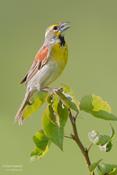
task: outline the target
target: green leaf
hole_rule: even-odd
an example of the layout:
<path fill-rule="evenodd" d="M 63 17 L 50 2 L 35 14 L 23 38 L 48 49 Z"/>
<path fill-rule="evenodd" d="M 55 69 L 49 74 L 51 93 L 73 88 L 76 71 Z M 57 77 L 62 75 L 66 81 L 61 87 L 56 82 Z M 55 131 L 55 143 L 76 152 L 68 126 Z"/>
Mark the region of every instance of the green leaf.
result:
<path fill-rule="evenodd" d="M 111 140 L 114 136 L 115 134 L 115 131 L 112 125 L 110 123 L 111 131 Z"/>
<path fill-rule="evenodd" d="M 61 91 L 62 90 L 60 90 L 56 91 L 57 94 L 65 105 L 66 107 L 71 109 L 76 112 L 80 111 L 79 110 L 79 104 L 75 101 L 74 100 L 72 96 L 66 93 Z"/>
<path fill-rule="evenodd" d="M 62 150 L 63 149 L 63 145 L 64 131 L 63 127 L 59 126 L 51 120 L 52 117 L 51 116 L 55 114 L 51 111 L 50 111 L 49 107 L 48 107 L 45 112 L 43 116 L 43 125 L 44 131 L 47 137 Z"/>
<path fill-rule="evenodd" d="M 105 135 L 103 135 L 99 134 L 99 132 L 92 130 L 92 131 L 88 133 L 89 140 L 94 144 L 98 145 L 100 150 L 102 151 L 109 152 L 112 148 L 112 139 L 115 133 L 114 128 L 113 129 L 112 125 L 110 125 L 111 127 L 111 136 Z"/>
<path fill-rule="evenodd" d="M 94 172 L 95 168 L 99 165 L 99 163 L 103 160 L 101 159 L 96 162 L 92 163 L 89 167 L 90 172 Z"/>
<path fill-rule="evenodd" d="M 92 101 L 93 111 L 101 111 L 102 110 L 107 112 L 111 112 L 111 108 L 109 104 L 100 97 L 101 96 L 92 95 Z"/>
<path fill-rule="evenodd" d="M 64 84 L 62 84 L 61 87 L 65 93 L 69 93 L 72 97 L 73 95 L 73 93 L 71 89 L 68 85 Z"/>
<path fill-rule="evenodd" d="M 23 119 L 27 119 L 28 117 L 32 115 L 32 113 L 39 109 L 46 100 L 48 94 L 47 93 L 47 92 L 40 91 L 35 93 L 34 93 L 31 99 L 30 98 L 30 103 L 32 104 L 27 104 L 27 105 L 24 110 L 23 117 Z"/>
<path fill-rule="evenodd" d="M 64 127 L 67 121 L 68 117 L 68 111 L 67 107 L 63 104 L 61 100 L 60 99 L 57 107 L 57 112 L 59 116 L 60 126 L 63 127 Z"/>
<path fill-rule="evenodd" d="M 115 133 L 115 131 L 113 127 L 111 126 L 113 125 L 110 125 L 111 129 L 111 136 L 104 136 L 103 134 L 102 138 L 102 142 L 101 142 L 99 147 L 101 151 L 104 151 L 109 152 L 112 148 L 112 138 L 114 137 Z"/>
<path fill-rule="evenodd" d="M 92 104 L 92 96 L 90 95 L 86 96 L 84 96 L 80 101 L 80 109 L 86 112 L 90 112 L 89 113 L 91 112 L 93 107 Z"/>
<path fill-rule="evenodd" d="M 111 150 L 112 146 L 112 144 L 110 140 L 111 140 L 111 137 L 106 135 L 101 135 L 97 132 L 93 130 L 94 131 L 89 132 L 88 135 L 90 141 L 94 144 L 98 145 L 101 151 L 103 151 L 107 152 Z"/>
<path fill-rule="evenodd" d="M 93 112 L 92 110 L 92 115 L 100 119 L 109 120 L 117 121 L 117 117 L 111 113 L 109 113 L 105 111 L 101 111 L 103 110 L 97 112 Z"/>
<path fill-rule="evenodd" d="M 113 170 L 108 174 L 111 175 L 117 175 L 117 168 L 113 168 Z"/>
<path fill-rule="evenodd" d="M 80 102 L 80 109 L 91 114 L 95 117 L 100 118 L 98 119 L 110 120 L 117 121 L 117 117 L 111 113 L 111 108 L 109 104 L 100 97 L 95 95 L 90 95 L 83 97 Z"/>
<path fill-rule="evenodd" d="M 48 151 L 48 144 L 45 148 L 45 150 L 41 150 L 41 149 L 37 147 L 35 148 L 34 149 L 31 154 L 30 157 L 31 155 L 31 160 L 36 160 L 42 158 L 44 155 L 45 157 L 45 155 Z"/>
<path fill-rule="evenodd" d="M 50 115 L 50 117 L 53 122 L 58 124 L 58 126 L 64 127 L 67 121 L 68 117 L 68 110 L 66 106 L 64 105 L 60 99 L 57 94 L 52 94 L 54 95 L 49 96 L 47 102 L 48 100 L 49 105 Z"/>
<path fill-rule="evenodd" d="M 89 132 L 88 134 L 89 140 L 93 143 L 97 145 L 103 145 L 107 143 L 111 140 L 111 137 L 107 135 L 102 135 L 98 133 L 99 132 L 92 130 L 94 131 Z"/>
<path fill-rule="evenodd" d="M 37 132 L 36 133 L 33 137 L 33 140 L 37 147 L 41 149 L 41 150 L 45 150 L 46 146 L 48 145 L 48 141 L 49 141 L 46 135 L 45 135 L 43 130 L 41 130 Z"/>
<path fill-rule="evenodd" d="M 58 126 L 59 128 L 60 124 L 59 119 L 54 110 L 51 104 L 49 106 L 48 104 L 49 117 L 49 118 L 53 124 Z"/>
<path fill-rule="evenodd" d="M 107 175 L 105 174 L 110 175 L 116 175 L 117 171 L 117 165 L 108 164 L 102 163 L 100 163 L 97 167 L 97 169 L 98 175 Z"/>
<path fill-rule="evenodd" d="M 112 144 L 110 140 L 109 142 L 108 142 L 103 145 L 99 145 L 100 150 L 105 152 L 109 152 L 112 148 Z"/>
<path fill-rule="evenodd" d="M 99 140 L 97 144 L 98 145 L 104 145 L 110 141 L 110 136 L 106 135 L 99 135 Z"/>
<path fill-rule="evenodd" d="M 36 146 L 34 150 L 33 150 L 31 154 L 31 158 L 32 160 L 36 159 L 40 159 L 41 158 L 48 152 L 49 144 L 49 140 L 46 135 L 45 135 L 43 130 L 41 130 L 37 132 L 36 133 L 33 137 L 33 140 Z"/>

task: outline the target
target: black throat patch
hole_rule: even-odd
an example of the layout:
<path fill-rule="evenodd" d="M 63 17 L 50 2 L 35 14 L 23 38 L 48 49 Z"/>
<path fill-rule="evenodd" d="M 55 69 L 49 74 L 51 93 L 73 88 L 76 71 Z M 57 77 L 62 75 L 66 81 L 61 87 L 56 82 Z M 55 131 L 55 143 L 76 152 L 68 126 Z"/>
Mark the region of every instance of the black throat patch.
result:
<path fill-rule="evenodd" d="M 65 45 L 65 41 L 64 36 L 60 35 L 59 37 L 60 41 L 60 45 L 63 46 Z"/>

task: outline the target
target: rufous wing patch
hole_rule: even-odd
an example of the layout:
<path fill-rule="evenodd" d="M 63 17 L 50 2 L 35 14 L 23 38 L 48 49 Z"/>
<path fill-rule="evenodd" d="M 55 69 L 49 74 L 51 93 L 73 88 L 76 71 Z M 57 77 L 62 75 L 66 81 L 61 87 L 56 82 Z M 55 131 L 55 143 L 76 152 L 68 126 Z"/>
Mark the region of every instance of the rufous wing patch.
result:
<path fill-rule="evenodd" d="M 32 65 L 28 72 L 21 82 L 21 84 L 25 82 L 26 82 L 30 81 L 33 76 L 40 70 L 38 69 L 42 69 L 41 68 L 46 62 L 48 58 L 48 48 L 47 47 L 43 47 L 42 49 L 38 51 L 36 55 Z"/>
<path fill-rule="evenodd" d="M 35 57 L 35 59 L 38 59 L 36 60 L 42 61 L 47 58 L 48 54 L 48 49 L 49 48 L 45 47 L 43 49 L 38 51 Z"/>

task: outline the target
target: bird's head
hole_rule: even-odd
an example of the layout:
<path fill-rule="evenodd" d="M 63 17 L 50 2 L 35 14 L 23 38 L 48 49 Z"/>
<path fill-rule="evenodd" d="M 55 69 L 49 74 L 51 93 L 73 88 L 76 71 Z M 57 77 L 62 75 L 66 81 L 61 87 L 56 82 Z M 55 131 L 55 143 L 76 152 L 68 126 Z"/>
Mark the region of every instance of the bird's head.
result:
<path fill-rule="evenodd" d="M 55 24 L 48 27 L 45 34 L 45 40 L 47 41 L 51 41 L 55 39 L 55 40 L 60 38 L 61 35 L 62 37 L 63 32 L 67 30 L 69 27 L 70 29 L 70 24 L 67 22 L 60 22 L 62 23 Z"/>

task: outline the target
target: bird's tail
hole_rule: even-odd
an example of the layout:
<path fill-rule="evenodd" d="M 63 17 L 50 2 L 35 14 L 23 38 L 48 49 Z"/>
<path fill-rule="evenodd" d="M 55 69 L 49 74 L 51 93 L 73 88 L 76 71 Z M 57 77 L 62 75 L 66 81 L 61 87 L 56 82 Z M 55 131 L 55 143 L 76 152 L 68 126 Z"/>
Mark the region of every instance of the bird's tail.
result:
<path fill-rule="evenodd" d="M 29 104 L 30 96 L 30 92 L 27 91 L 24 98 L 22 103 L 15 117 L 15 121 L 19 123 L 19 125 L 22 125 L 23 123 L 23 114 L 25 107 Z"/>

